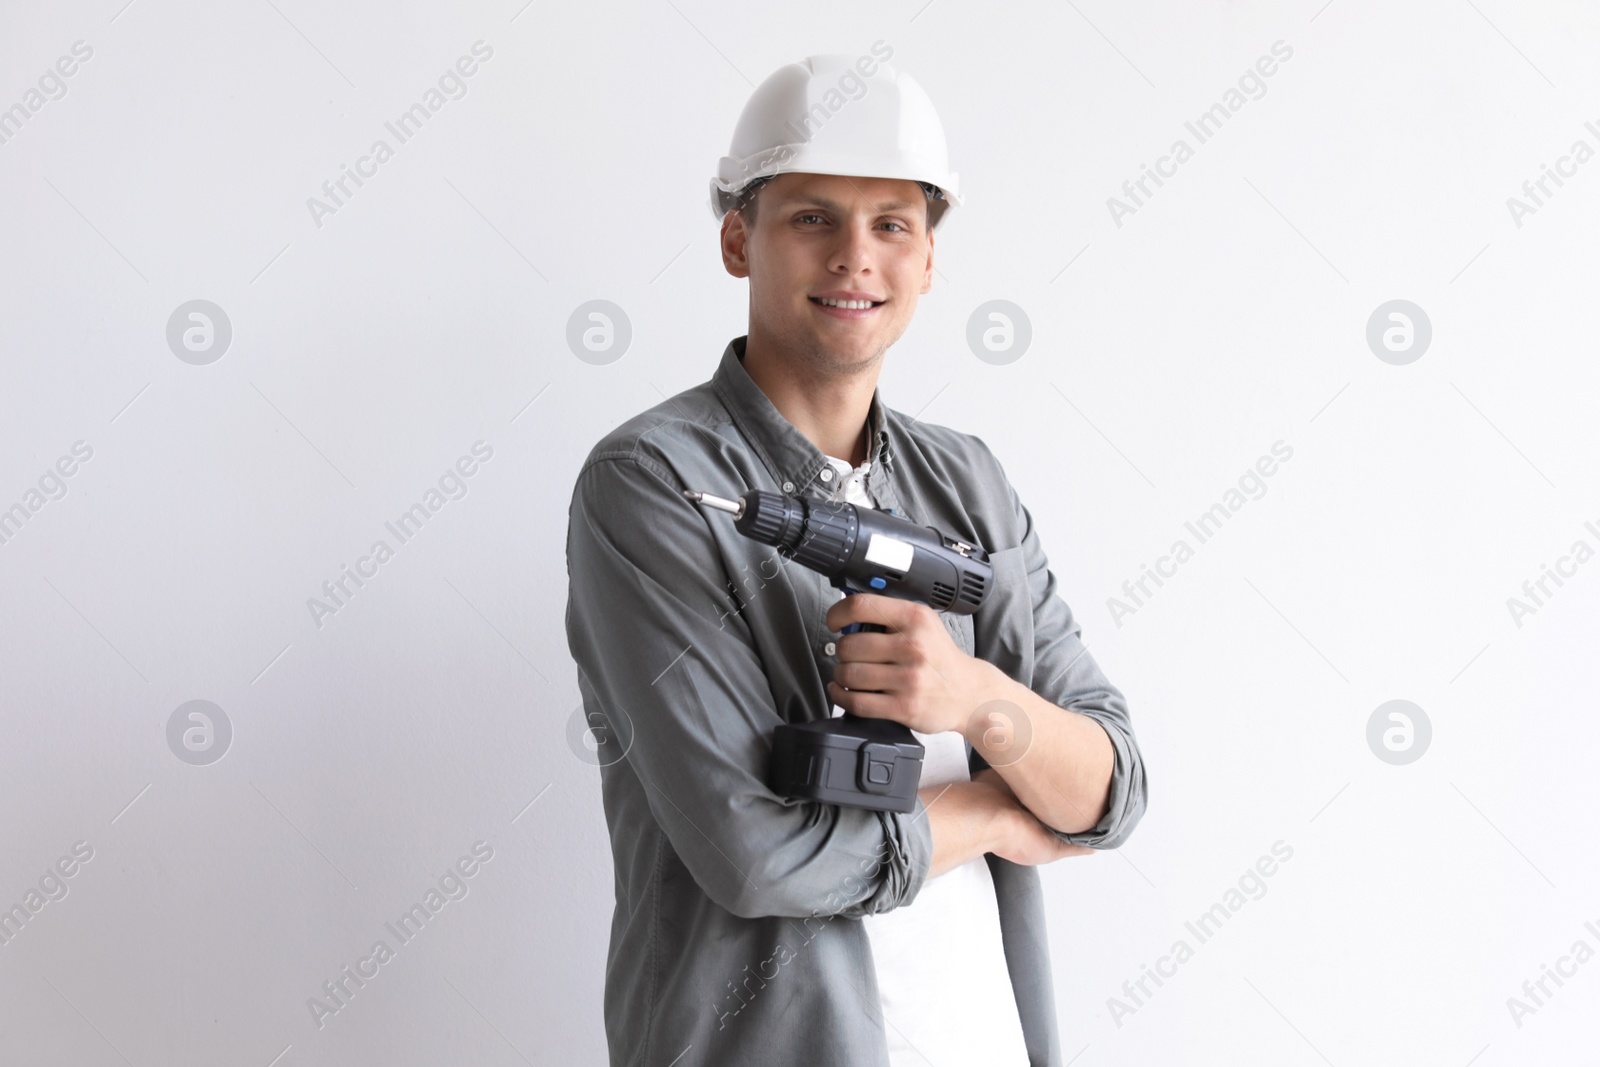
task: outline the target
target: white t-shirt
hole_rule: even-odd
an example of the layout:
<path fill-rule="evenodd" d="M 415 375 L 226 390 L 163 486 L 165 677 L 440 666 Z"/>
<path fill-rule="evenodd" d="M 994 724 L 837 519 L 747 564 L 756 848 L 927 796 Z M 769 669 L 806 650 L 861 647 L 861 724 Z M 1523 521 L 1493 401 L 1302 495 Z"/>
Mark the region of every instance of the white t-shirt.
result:
<path fill-rule="evenodd" d="M 995 889 L 986 861 L 982 855 L 925 882 L 912 904 L 862 918 L 872 950 L 892 1067 L 1026 1067 L 1029 1062 L 1003 947 Z M 926 748 L 918 789 L 970 779 L 965 742 L 960 732 L 912 733 Z M 870 462 L 852 470 L 848 462 L 827 456 L 834 471 L 833 497 L 867 508 L 873 507 L 863 485 Z M 844 713 L 834 704 L 833 715 Z"/>

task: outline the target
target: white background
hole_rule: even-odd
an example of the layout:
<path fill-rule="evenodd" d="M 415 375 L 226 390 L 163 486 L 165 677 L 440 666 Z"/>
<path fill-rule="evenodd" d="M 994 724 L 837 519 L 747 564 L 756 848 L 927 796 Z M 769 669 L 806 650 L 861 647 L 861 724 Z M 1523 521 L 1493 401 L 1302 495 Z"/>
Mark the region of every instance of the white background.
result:
<path fill-rule="evenodd" d="M 0 150 L 0 508 L 17 503 L 81 439 L 94 453 L 0 550 L 0 906 L 11 906 L 78 840 L 95 854 L 0 952 L 0 1062 L 93 1064 L 573 1064 L 605 1061 L 600 1000 L 613 890 L 598 774 L 566 742 L 578 689 L 563 630 L 567 504 L 581 458 L 617 422 L 709 377 L 728 339 L 746 331 L 745 284 L 723 273 L 705 187 L 749 92 L 774 68 L 816 52 L 864 53 L 882 39 L 940 108 L 967 200 L 937 233 L 937 279 L 880 378 L 886 404 L 988 441 L 1023 496 L 1094 655 L 1128 698 L 1151 780 L 1149 812 L 1124 848 L 1044 868 L 1063 1052 L 1077 1063 L 1552 1064 L 1590 1056 L 1600 962 L 1590 961 L 1518 1026 L 1506 1004 L 1600 920 L 1594 697 L 1600 562 L 1588 562 L 1518 627 L 1505 602 L 1600 524 L 1594 309 L 1600 161 L 1591 161 L 1517 227 L 1505 202 L 1600 121 L 1600 15 L 1574 2 L 1030 4 L 457 3 L 448 5 L 150 0 L 0 5 L 0 107 L 11 107 L 80 39 L 94 53 Z M 320 1029 L 306 1004 L 479 839 L 495 850 L 468 887 Z M 319 228 L 305 205 L 479 39 L 494 49 L 466 87 Z M 1106 605 L 1280 439 L 1294 457 L 1135 614 L 1115 622 Z M 1138 212 L 1115 225 L 1106 204 L 1281 39 L 1294 55 Z M 494 457 L 320 628 L 306 605 L 481 439 Z M 166 745 L 167 718 L 192 699 L 215 701 L 235 731 L 224 759 L 191 767 Z M 634 328 L 624 357 L 593 367 L 567 349 L 566 319 L 593 298 L 617 302 Z M 1425 309 L 1434 339 L 1419 361 L 1390 366 L 1366 346 L 1368 315 L 1397 297 Z M 1016 362 L 990 366 L 966 348 L 967 317 L 992 298 L 1024 308 L 1034 341 Z M 1422 759 L 1392 767 L 1367 747 L 1367 718 L 1391 698 L 1415 701 L 1434 728 Z M 168 316 L 197 297 L 224 308 L 234 336 L 221 360 L 195 367 L 167 348 Z M 1203 946 L 1184 930 L 1281 839 L 1294 856 Z M 1114 1020 L 1108 1000 L 1184 937 L 1196 954 L 1133 1014 Z"/>

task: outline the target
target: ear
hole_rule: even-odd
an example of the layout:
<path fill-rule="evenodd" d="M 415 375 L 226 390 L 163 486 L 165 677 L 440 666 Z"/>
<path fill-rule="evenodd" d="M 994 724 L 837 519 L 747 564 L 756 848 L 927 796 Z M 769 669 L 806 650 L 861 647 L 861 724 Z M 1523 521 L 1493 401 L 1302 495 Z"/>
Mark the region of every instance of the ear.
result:
<path fill-rule="evenodd" d="M 749 230 L 743 215 L 736 211 L 729 211 L 723 218 L 720 234 L 720 247 L 725 268 L 732 277 L 739 278 L 749 277 L 748 248 Z"/>
<path fill-rule="evenodd" d="M 930 291 L 934 270 L 933 264 L 934 250 L 934 233 L 930 228 L 927 239 L 928 253 L 924 277 L 920 293 L 925 294 Z"/>

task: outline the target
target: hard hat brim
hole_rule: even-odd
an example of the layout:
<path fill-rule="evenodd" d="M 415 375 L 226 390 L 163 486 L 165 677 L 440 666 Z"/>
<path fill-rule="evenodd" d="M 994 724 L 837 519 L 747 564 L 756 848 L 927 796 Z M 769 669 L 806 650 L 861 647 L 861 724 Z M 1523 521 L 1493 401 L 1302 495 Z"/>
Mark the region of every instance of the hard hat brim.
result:
<path fill-rule="evenodd" d="M 882 166 L 864 166 L 858 157 L 846 158 L 807 150 L 806 145 L 785 145 L 742 160 L 725 156 L 719 161 L 718 175 L 710 180 L 711 206 L 714 215 L 719 219 L 736 206 L 739 194 L 757 178 L 768 178 L 787 173 L 810 173 L 836 176 L 914 181 L 931 185 L 939 189 L 949 206 L 959 207 L 964 202 L 959 190 L 959 175 L 955 172 L 943 172 L 931 161 L 901 152 L 893 160 L 885 159 Z"/>

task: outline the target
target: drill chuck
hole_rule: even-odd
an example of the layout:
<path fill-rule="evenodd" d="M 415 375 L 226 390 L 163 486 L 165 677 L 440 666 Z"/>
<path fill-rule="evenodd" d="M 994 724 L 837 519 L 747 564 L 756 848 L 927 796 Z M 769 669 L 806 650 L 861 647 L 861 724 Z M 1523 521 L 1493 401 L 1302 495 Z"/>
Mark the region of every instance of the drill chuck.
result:
<path fill-rule="evenodd" d="M 755 489 L 734 501 L 685 490 L 687 498 L 732 513 L 739 533 L 759 542 L 774 546 L 780 554 L 826 576 L 836 588 L 872 591 L 924 603 L 938 611 L 969 615 L 981 608 L 993 572 L 985 549 L 947 536 L 939 531 L 875 509 L 865 509 L 846 502 L 795 496 Z"/>

